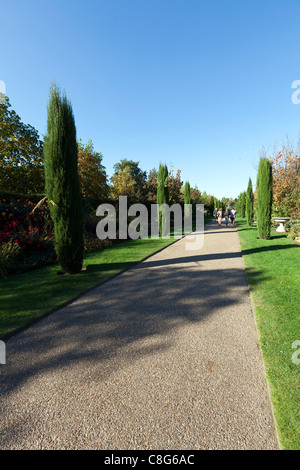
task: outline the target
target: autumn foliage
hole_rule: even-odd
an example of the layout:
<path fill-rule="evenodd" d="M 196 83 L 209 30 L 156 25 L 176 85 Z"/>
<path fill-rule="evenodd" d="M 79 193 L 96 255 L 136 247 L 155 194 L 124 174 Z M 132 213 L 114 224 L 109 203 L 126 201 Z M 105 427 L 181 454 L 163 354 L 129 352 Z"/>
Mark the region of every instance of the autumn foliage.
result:
<path fill-rule="evenodd" d="M 298 152 L 292 147 L 288 145 L 283 145 L 281 149 L 275 153 L 270 159 L 273 170 L 273 210 L 275 215 L 284 216 L 290 216 L 294 218 L 300 218 L 300 158 Z"/>

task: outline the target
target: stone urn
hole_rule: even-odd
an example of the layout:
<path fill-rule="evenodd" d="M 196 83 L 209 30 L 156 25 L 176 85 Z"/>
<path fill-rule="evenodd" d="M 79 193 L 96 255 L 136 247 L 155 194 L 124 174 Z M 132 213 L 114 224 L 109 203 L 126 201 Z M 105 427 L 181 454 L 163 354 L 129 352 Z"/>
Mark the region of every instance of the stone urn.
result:
<path fill-rule="evenodd" d="M 284 225 L 287 221 L 291 219 L 291 217 L 276 217 L 272 219 L 275 221 L 273 222 L 279 223 L 279 225 L 277 229 L 276 228 L 276 232 L 282 233 L 286 233 L 286 230 Z"/>

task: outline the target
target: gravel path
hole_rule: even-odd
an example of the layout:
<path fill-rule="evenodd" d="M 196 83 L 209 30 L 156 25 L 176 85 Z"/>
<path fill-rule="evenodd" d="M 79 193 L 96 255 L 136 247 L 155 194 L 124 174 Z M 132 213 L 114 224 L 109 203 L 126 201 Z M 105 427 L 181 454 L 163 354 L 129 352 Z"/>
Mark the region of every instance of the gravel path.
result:
<path fill-rule="evenodd" d="M 249 449 L 279 449 L 253 313 L 236 229 L 211 223 L 206 226 L 204 247 L 199 251 L 186 250 L 186 239 L 181 240 L 45 318 L 7 341 L 7 364 L 1 367 L 0 449 L 131 449 L 146 450 Z"/>

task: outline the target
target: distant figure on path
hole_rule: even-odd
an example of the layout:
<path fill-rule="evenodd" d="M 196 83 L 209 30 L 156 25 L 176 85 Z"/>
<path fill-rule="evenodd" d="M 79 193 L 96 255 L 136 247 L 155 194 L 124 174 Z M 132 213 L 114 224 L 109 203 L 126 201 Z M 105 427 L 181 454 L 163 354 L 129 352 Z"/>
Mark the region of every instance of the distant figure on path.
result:
<path fill-rule="evenodd" d="M 229 211 L 230 210 L 226 209 L 225 214 L 225 225 L 228 226 L 229 216 Z"/>
<path fill-rule="evenodd" d="M 216 221 L 217 219 L 217 211 L 218 213 L 217 207 L 214 212 L 214 217 Z"/>
<path fill-rule="evenodd" d="M 222 214 L 223 216 L 222 212 L 222 208 L 221 207 L 217 213 L 218 223 L 219 226 L 221 226 L 222 218 Z"/>
<path fill-rule="evenodd" d="M 230 218 L 232 225 L 235 225 L 235 221 L 236 211 L 235 209 L 231 209 L 230 214 Z"/>

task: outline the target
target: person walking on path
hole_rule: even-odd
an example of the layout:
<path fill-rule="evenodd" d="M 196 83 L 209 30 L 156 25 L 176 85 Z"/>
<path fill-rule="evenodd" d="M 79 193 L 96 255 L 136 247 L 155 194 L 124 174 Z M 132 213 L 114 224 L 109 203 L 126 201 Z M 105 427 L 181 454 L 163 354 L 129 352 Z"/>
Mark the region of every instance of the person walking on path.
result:
<path fill-rule="evenodd" d="M 230 212 L 230 219 L 233 226 L 235 225 L 236 210 L 232 208 Z"/>
<path fill-rule="evenodd" d="M 222 208 L 220 208 L 217 214 L 218 221 L 218 225 L 221 226 L 222 220 L 222 214 L 223 216 L 222 212 Z"/>

